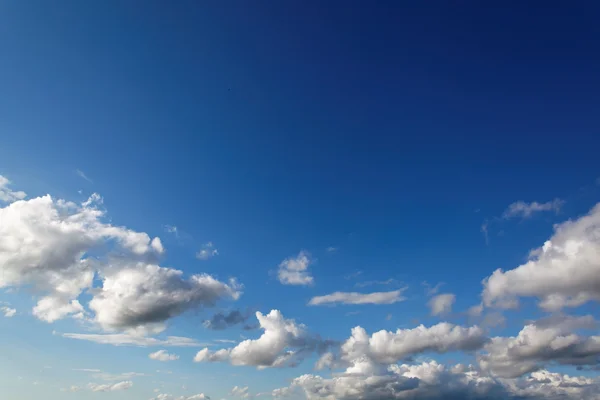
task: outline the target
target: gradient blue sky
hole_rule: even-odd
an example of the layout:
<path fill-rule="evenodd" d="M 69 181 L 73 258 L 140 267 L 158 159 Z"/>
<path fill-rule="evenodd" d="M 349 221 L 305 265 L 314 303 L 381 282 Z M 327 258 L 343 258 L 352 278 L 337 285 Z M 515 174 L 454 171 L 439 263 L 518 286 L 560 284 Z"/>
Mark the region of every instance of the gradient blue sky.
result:
<path fill-rule="evenodd" d="M 600 198 L 598 149 L 600 74 L 598 5 L 593 2 L 460 2 L 313 2 L 3 1 L 0 7 L 0 174 L 11 181 L 11 190 L 24 190 L 30 199 L 46 194 L 80 203 L 96 192 L 103 196 L 107 222 L 160 237 L 166 250 L 159 265 L 182 270 L 186 276 L 205 272 L 225 281 L 232 276 L 245 286 L 241 298 L 209 309 L 193 309 L 168 321 L 167 334 L 208 342 L 259 337 L 260 330 L 244 331 L 238 326 L 220 331 L 207 330 L 201 322 L 219 311 L 264 312 L 276 309 L 327 339 L 345 340 L 357 324 L 369 331 L 405 329 L 446 321 L 470 326 L 465 310 L 481 302 L 482 281 L 498 268 L 510 270 L 524 263 L 530 250 L 540 246 L 553 235 L 553 224 L 586 214 Z M 175 396 L 205 393 L 215 399 L 228 398 L 232 386 L 248 386 L 252 395 L 288 385 L 292 378 L 312 372 L 316 354 L 295 368 L 259 370 L 220 363 L 192 363 L 198 348 L 164 347 L 181 359 L 162 363 L 147 356 L 163 347 L 112 346 L 65 338 L 62 333 L 89 333 L 95 329 L 68 318 L 47 324 L 30 313 L 39 296 L 33 287 L 6 288 L 0 298 L 18 311 L 14 318 L 0 318 L 0 386 L 10 399 L 150 399 L 155 388 Z M 306 306 L 311 298 L 336 292 L 385 292 L 404 288 L 404 302 L 374 305 Z M 310 253 L 312 285 L 283 285 L 276 279 L 279 263 L 303 250 Z M 65 393 L 59 389 L 110 381 L 75 369 L 96 369 L 113 374 L 138 372 L 129 391 Z M 519 310 L 502 311 L 508 320 L 490 335 L 516 335 L 527 320 L 547 314 L 525 300 Z M 444 316 L 431 316 L 423 281 L 457 296 L 451 312 Z M 502 217 L 514 202 L 548 204 L 556 198 L 562 200 L 546 210 Z M 472 362 L 469 354 L 436 354 L 440 362 Z M 219 254 L 202 261 L 195 254 L 211 241 Z M 569 314 L 593 312 L 597 304 L 587 303 Z M 577 374 L 573 366 L 550 369 Z M 177 226 L 178 235 L 167 231 L 166 226 Z M 81 303 L 90 299 L 91 292 L 82 294 Z"/>

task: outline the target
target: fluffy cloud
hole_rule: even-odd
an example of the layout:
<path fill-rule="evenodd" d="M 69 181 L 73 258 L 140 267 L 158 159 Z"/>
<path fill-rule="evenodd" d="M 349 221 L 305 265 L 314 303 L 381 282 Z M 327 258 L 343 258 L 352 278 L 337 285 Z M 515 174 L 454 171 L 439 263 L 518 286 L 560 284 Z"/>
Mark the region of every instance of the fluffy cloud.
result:
<path fill-rule="evenodd" d="M 582 337 L 571 332 L 580 329 L 594 329 L 596 325 L 591 315 L 583 317 L 567 317 L 547 319 L 527 325 L 522 329 L 516 337 L 494 337 L 485 347 L 485 353 L 479 357 L 479 363 L 482 369 L 490 371 L 496 375 L 507 378 L 514 378 L 540 369 L 551 363 L 578 365 L 600 365 L 600 336 Z"/>
<path fill-rule="evenodd" d="M 476 326 L 466 328 L 448 323 L 440 323 L 429 328 L 422 325 L 412 329 L 399 329 L 395 332 L 381 330 L 369 336 L 363 327 L 358 326 L 352 329 L 352 336 L 341 345 L 341 359 L 349 363 L 367 358 L 381 364 L 390 364 L 409 357 L 416 354 L 428 351 L 442 353 L 455 350 L 470 351 L 481 348 L 486 340 L 483 330 Z"/>
<path fill-rule="evenodd" d="M 100 344 L 106 344 L 118 346 L 134 346 L 141 347 L 160 346 L 183 347 L 199 347 L 207 344 L 200 343 L 193 339 L 184 337 L 172 336 L 167 336 L 166 339 L 159 339 L 142 335 L 137 335 L 130 333 L 104 334 L 89 334 L 65 333 L 61 335 L 66 338 L 89 341 Z"/>
<path fill-rule="evenodd" d="M 535 212 L 551 211 L 558 212 L 563 205 L 564 205 L 564 201 L 559 199 L 554 199 L 554 200 L 544 203 L 533 202 L 529 203 L 522 201 L 520 201 L 510 204 L 503 214 L 501 218 L 508 219 L 516 217 L 526 218 L 531 217 Z"/>
<path fill-rule="evenodd" d="M 241 294 L 239 285 L 233 280 L 226 284 L 215 279 L 209 275 L 193 275 L 188 279 L 184 279 L 182 271 L 161 267 L 151 264 L 138 263 L 137 265 L 106 272 L 102 287 L 97 290 L 89 306 L 96 314 L 95 320 L 105 329 L 121 329 L 141 327 L 148 325 L 159 324 L 192 308 L 214 306 L 218 300 L 226 297 L 237 299 Z"/>
<path fill-rule="evenodd" d="M 399 289 L 399 290 L 384 292 L 363 293 L 353 292 L 335 292 L 327 295 L 314 297 L 309 301 L 309 305 L 345 304 L 351 304 L 355 305 L 360 304 L 393 304 L 405 300 L 402 294 L 405 289 Z"/>
<path fill-rule="evenodd" d="M 316 350 L 319 351 L 326 348 L 329 344 L 317 337 L 311 336 L 307 331 L 305 326 L 284 318 L 280 311 L 272 310 L 269 314 L 265 315 L 259 312 L 255 312 L 261 329 L 265 332 L 257 339 L 248 339 L 241 342 L 235 347 L 228 349 L 222 349 L 212 353 L 207 347 L 199 351 L 194 358 L 194 362 L 217 362 L 228 361 L 233 365 L 239 366 L 246 365 L 255 366 L 259 368 L 295 366 L 307 355 Z"/>
<path fill-rule="evenodd" d="M 28 200 L 15 201 L 0 210 L 0 287 L 28 285 L 38 292 L 47 293 L 34 310 L 34 314 L 42 319 L 50 322 L 70 314 L 78 314 L 82 311 L 78 303 L 74 302 L 84 289 L 91 287 L 97 262 L 85 256 L 91 251 L 109 245 L 135 257 L 152 257 L 164 252 L 159 238 L 152 239 L 146 234 L 101 222 L 105 213 L 95 206 L 100 202 L 100 197 L 95 195 L 81 205 L 61 200 L 56 200 L 48 195 Z"/>
<path fill-rule="evenodd" d="M 211 242 L 207 242 L 201 246 L 201 249 L 196 253 L 196 257 L 201 260 L 207 260 L 219 254 L 218 249 L 215 248 L 213 243 Z M 175 229 L 175 233 L 177 232 Z"/>
<path fill-rule="evenodd" d="M 114 391 L 127 390 L 133 386 L 133 381 L 122 381 L 114 384 L 98 384 L 90 383 L 88 386 L 89 389 L 94 392 L 105 392 Z"/>
<path fill-rule="evenodd" d="M 436 316 L 446 314 L 452 311 L 452 307 L 457 297 L 453 294 L 447 293 L 445 294 L 439 294 L 429 300 L 428 305 L 431 311 L 431 315 Z"/>
<path fill-rule="evenodd" d="M 15 201 L 24 199 L 27 196 L 25 192 L 19 191 L 12 191 L 9 187 L 11 183 L 6 177 L 0 175 L 0 201 L 2 202 L 9 203 Z"/>
<path fill-rule="evenodd" d="M 215 330 L 223 330 L 235 325 L 240 324 L 246 322 L 249 317 L 249 314 L 244 314 L 238 310 L 233 310 L 228 313 L 219 312 L 213 315 L 211 319 L 203 321 L 203 326 L 208 329 Z"/>
<path fill-rule="evenodd" d="M 171 361 L 178 360 L 179 356 L 177 355 L 168 353 L 166 350 L 159 350 L 159 351 L 149 354 L 149 358 L 154 360 L 166 362 L 167 361 Z"/>
<path fill-rule="evenodd" d="M 301 251 L 295 258 L 291 257 L 284 260 L 280 263 L 277 274 L 279 282 L 285 285 L 309 285 L 313 284 L 314 280 L 309 271 L 308 268 L 311 263 L 310 255 L 306 251 Z"/>
<path fill-rule="evenodd" d="M 16 309 L 8 307 L 9 306 L 4 306 L 0 307 L 0 312 L 2 312 L 6 318 L 10 318 L 16 315 Z"/>
<path fill-rule="evenodd" d="M 484 281 L 483 299 L 486 306 L 494 306 L 506 308 L 516 305 L 519 297 L 538 297 L 540 307 L 549 310 L 558 310 L 565 307 L 575 307 L 592 300 L 600 300 L 600 203 L 585 216 L 556 225 L 554 235 L 539 248 L 532 251 L 528 262 L 508 271 L 498 269 Z"/>

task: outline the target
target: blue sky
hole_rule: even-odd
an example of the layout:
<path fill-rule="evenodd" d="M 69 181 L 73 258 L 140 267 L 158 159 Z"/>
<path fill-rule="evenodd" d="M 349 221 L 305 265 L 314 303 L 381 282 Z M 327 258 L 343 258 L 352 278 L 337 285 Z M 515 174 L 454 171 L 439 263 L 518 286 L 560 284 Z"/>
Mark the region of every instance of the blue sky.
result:
<path fill-rule="evenodd" d="M 568 5 L 545 1 L 543 8 L 518 2 L 401 4 L 396 2 L 263 2 L 259 4 L 178 2 L 13 2 L 0 3 L 0 241 L 0 307 L 0 385 L 11 399 L 176 399 L 277 397 L 282 393 L 298 399 L 411 398 L 435 399 L 448 394 L 415 372 L 381 372 L 393 364 L 409 368 L 439 362 L 452 379 L 468 379 L 450 367 L 457 363 L 470 364 L 480 380 L 493 379 L 495 385 L 481 398 L 565 395 L 600 399 L 597 373 L 600 351 L 569 359 L 559 354 L 520 361 L 526 371 L 517 376 L 502 367 L 501 343 L 525 329 L 550 329 L 557 338 L 577 335 L 578 344 L 592 347 L 598 330 L 592 322 L 598 299 L 600 211 L 593 209 L 600 196 L 598 161 L 598 6 L 587 2 Z M 513 383 L 555 373 L 592 379 L 579 389 L 541 386 L 529 394 L 507 389 Z M 382 353 L 375 348 L 350 351 L 345 345 L 358 325 L 370 335 L 383 329 L 401 335 Z M 382 387 L 388 397 L 357 397 L 351 375 L 358 370 L 364 376 L 392 379 L 407 387 Z M 214 330 L 204 321 L 230 314 L 232 326 Z M 284 346 L 270 358 L 258 350 L 279 349 L 272 342 L 251 342 L 264 334 Z M 548 240 L 554 245 L 533 255 L 530 274 L 519 268 Z M 435 337 L 454 337 L 438 323 L 452 324 L 457 339 L 447 343 Z M 112 335 L 110 344 L 95 343 L 89 335 Z M 314 370 L 321 355 L 331 369 Z M 327 390 L 314 394 L 316 375 Z M 186 337 L 188 347 L 167 336 Z M 260 327 L 255 312 L 268 316 Z M 420 323 L 427 331 L 413 340 Z M 436 344 L 409 345 L 428 338 Z M 410 349 L 393 350 L 394 342 Z"/>

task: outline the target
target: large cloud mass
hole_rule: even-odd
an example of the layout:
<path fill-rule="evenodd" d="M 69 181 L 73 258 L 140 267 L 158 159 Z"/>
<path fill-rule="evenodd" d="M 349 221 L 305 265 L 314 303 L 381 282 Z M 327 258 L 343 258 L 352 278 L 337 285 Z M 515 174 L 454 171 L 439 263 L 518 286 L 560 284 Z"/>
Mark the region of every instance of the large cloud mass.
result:
<path fill-rule="evenodd" d="M 529 261 L 512 270 L 506 271 L 499 269 L 484 281 L 483 299 L 487 306 L 514 306 L 519 297 L 538 297 L 540 307 L 547 310 L 558 310 L 565 307 L 575 307 L 592 300 L 600 300 L 600 203 L 585 216 L 556 225 L 554 235 L 539 248 L 532 251 Z"/>

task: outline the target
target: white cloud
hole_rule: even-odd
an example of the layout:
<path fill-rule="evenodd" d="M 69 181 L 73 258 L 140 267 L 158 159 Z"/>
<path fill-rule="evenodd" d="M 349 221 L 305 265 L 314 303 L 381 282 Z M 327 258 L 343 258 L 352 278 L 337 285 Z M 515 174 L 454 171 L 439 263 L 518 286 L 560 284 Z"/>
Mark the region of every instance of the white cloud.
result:
<path fill-rule="evenodd" d="M 558 310 L 565 307 L 575 307 L 590 301 L 600 299 L 600 203 L 585 216 L 556 225 L 554 235 L 539 248 L 531 251 L 529 261 L 510 271 L 497 270 L 483 282 L 484 286 L 483 297 L 485 305 L 507 308 L 516 305 L 519 297 L 536 297 L 540 300 L 539 306 L 547 310 Z"/>
<path fill-rule="evenodd" d="M 596 329 L 596 323 L 590 315 L 582 317 L 565 317 L 545 319 L 525 326 L 516 337 L 494 337 L 485 347 L 485 353 L 479 357 L 479 362 L 482 369 L 490 371 L 499 376 L 507 378 L 514 378 L 540 369 L 552 363 L 571 365 L 600 365 L 600 336 L 582 337 L 572 332 L 578 329 Z"/>
<path fill-rule="evenodd" d="M 118 346 L 127 346 L 148 347 L 152 346 L 181 347 L 196 347 L 205 346 L 207 343 L 199 343 L 194 339 L 176 336 L 167 336 L 166 339 L 160 339 L 139 335 L 125 333 L 109 334 L 87 334 L 65 333 L 61 335 L 66 338 L 89 341 L 101 344 L 106 344 Z"/>
<path fill-rule="evenodd" d="M 140 263 L 136 265 L 111 271 L 106 271 L 102 286 L 97 290 L 89 304 L 89 308 L 96 312 L 95 320 L 105 329 L 121 329 L 141 327 L 159 324 L 192 308 L 214 306 L 218 300 L 229 297 L 235 299 L 239 298 L 241 286 L 237 284 L 235 280 L 230 280 L 229 284 L 222 283 L 209 275 L 193 275 L 188 279 L 183 279 L 183 271 L 160 267 L 156 265 Z"/>
<path fill-rule="evenodd" d="M 16 315 L 17 310 L 13 308 L 11 308 L 7 306 L 3 306 L 1 307 L 0 308 L 0 312 L 2 312 L 6 318 L 10 318 Z"/>
<path fill-rule="evenodd" d="M 337 247 L 329 246 L 331 247 L 327 247 L 326 250 L 329 253 L 334 253 L 338 251 L 338 247 Z"/>
<path fill-rule="evenodd" d="M 168 353 L 166 350 L 159 350 L 159 351 L 149 354 L 149 358 L 154 360 L 166 362 L 167 361 L 171 361 L 178 360 L 179 356 L 177 355 Z"/>
<path fill-rule="evenodd" d="M 284 260 L 280 263 L 278 271 L 278 278 L 279 282 L 285 285 L 310 285 L 314 283 L 314 278 L 312 277 L 308 268 L 312 261 L 310 258 L 310 254 L 302 250 L 295 258 L 291 257 Z"/>
<path fill-rule="evenodd" d="M 123 381 L 113 384 L 100 384 L 90 383 L 88 386 L 89 389 L 94 392 L 105 392 L 114 391 L 127 390 L 133 386 L 133 382 L 129 381 Z"/>
<path fill-rule="evenodd" d="M 47 294 L 38 304 L 34 310 L 34 315 L 50 322 L 71 314 L 80 315 L 81 309 L 74 300 L 86 289 L 91 287 L 96 268 L 100 267 L 99 263 L 87 257 L 88 252 L 110 244 L 121 252 L 132 257 L 150 257 L 158 255 L 164 251 L 158 238 L 151 239 L 146 233 L 139 233 L 122 227 L 118 227 L 102 222 L 104 212 L 95 207 L 96 202 L 91 200 L 81 206 L 61 200 L 55 200 L 49 195 L 28 200 L 18 201 L 0 209 L 0 263 L 0 288 L 27 285 L 32 287 L 36 293 Z"/>
<path fill-rule="evenodd" d="M 313 297 L 308 304 L 310 305 L 343 304 L 391 304 L 406 300 L 402 295 L 405 289 L 405 288 L 399 290 L 384 292 L 363 293 L 353 292 L 335 292 L 328 295 Z"/>
<path fill-rule="evenodd" d="M 25 192 L 19 191 L 13 191 L 8 187 L 12 182 L 0 174 L 0 202 L 10 203 L 16 201 L 24 199 L 27 196 Z"/>
<path fill-rule="evenodd" d="M 201 246 L 201 249 L 197 252 L 196 257 L 201 260 L 207 260 L 219 254 L 218 249 L 215 248 L 213 243 L 211 242 L 207 242 Z"/>
<path fill-rule="evenodd" d="M 149 400 L 210 400 L 211 398 L 203 393 L 201 393 L 189 396 L 175 396 L 171 394 L 161 393 L 159 393 L 153 398 Z"/>
<path fill-rule="evenodd" d="M 431 311 L 431 315 L 436 316 L 448 314 L 452 311 L 452 307 L 456 299 L 456 295 L 449 293 L 444 294 L 439 294 L 429 300 L 428 305 Z"/>
<path fill-rule="evenodd" d="M 502 216 L 502 218 L 506 219 L 515 218 L 513 217 L 527 218 L 531 217 L 535 212 L 553 211 L 557 213 L 559 212 L 561 207 L 564 205 L 564 201 L 559 199 L 554 199 L 554 200 L 544 203 L 533 202 L 529 203 L 522 201 L 518 201 L 511 204 L 509 206 L 505 211 Z"/>
<path fill-rule="evenodd" d="M 248 386 L 243 387 L 235 386 L 232 389 L 230 394 L 233 396 L 243 398 L 247 398 L 250 396 L 248 392 L 249 388 Z"/>
<path fill-rule="evenodd" d="M 228 349 L 223 349 L 213 352 L 206 348 L 199 351 L 194 358 L 194 362 L 219 362 L 228 361 L 233 365 L 239 366 L 246 365 L 255 366 L 259 368 L 295 366 L 307 355 L 316 350 L 327 348 L 327 342 L 321 340 L 317 337 L 311 336 L 307 331 L 305 326 L 284 318 L 280 311 L 272 310 L 269 314 L 265 315 L 256 311 L 256 316 L 263 333 L 258 339 L 248 339 L 241 342 L 235 347 Z"/>
<path fill-rule="evenodd" d="M 444 353 L 450 351 L 471 351 L 481 348 L 486 340 L 483 330 L 476 326 L 466 328 L 448 323 L 440 323 L 429 328 L 422 325 L 412 329 L 399 329 L 395 332 L 381 330 L 369 336 L 363 327 L 358 326 L 352 329 L 352 336 L 342 344 L 340 352 L 342 360 L 351 363 L 367 358 L 381 364 L 390 364 L 419 353 L 428 352 Z"/>

